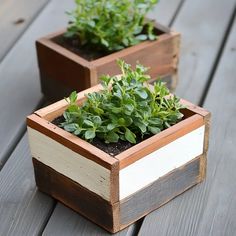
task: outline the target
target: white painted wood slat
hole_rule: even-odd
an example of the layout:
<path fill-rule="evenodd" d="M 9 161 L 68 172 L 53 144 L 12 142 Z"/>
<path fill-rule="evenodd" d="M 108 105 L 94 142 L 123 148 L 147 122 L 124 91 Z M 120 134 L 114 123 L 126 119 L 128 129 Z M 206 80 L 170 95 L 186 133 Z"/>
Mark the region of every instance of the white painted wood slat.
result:
<path fill-rule="evenodd" d="M 110 171 L 102 166 L 86 158 L 54 140 L 39 132 L 29 127 L 28 126 L 28 131 L 31 153 L 34 158 L 50 167 L 65 176 L 69 178 L 78 183 L 89 190 L 97 194 L 106 200 L 110 200 Z"/>
<path fill-rule="evenodd" d="M 202 126 L 179 138 L 165 146 L 155 151 L 143 158 L 128 166 L 120 171 L 120 200 L 121 200 L 147 186 L 166 174 L 192 160 L 203 153 L 203 149 L 204 137 L 205 126 Z"/>

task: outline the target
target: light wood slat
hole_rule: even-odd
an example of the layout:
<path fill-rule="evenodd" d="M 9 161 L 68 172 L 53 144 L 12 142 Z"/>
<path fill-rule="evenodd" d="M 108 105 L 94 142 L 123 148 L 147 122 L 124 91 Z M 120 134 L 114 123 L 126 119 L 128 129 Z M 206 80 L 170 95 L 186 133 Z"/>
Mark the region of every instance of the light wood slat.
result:
<path fill-rule="evenodd" d="M 8 51 L 14 44 L 15 42 L 30 24 L 40 11 L 47 3 L 50 0 L 43 0 L 37 1 L 39 0 L 0 0 L 0 30 L 1 34 L 0 41 L 0 62 L 4 56 Z"/>
<path fill-rule="evenodd" d="M 158 232 L 158 235 L 176 235 L 187 236 L 191 235 L 202 236 L 206 235 L 213 236 L 228 236 L 235 235 L 236 229 L 236 184 L 235 180 L 236 176 L 236 158 L 235 154 L 236 150 L 235 146 L 236 134 L 235 122 L 236 108 L 236 86 L 235 79 L 236 69 L 235 65 L 236 57 L 236 18 L 235 20 L 228 41 L 225 48 L 206 98 L 204 106 L 212 112 L 212 125 L 208 158 L 207 178 L 204 183 L 187 192 L 163 207 L 158 211 L 154 212 L 145 218 L 139 236 L 147 235 L 152 236 Z"/>
<path fill-rule="evenodd" d="M 52 235 L 106 235 L 110 235 L 89 221 L 84 219 L 84 218 L 58 203 L 55 210 L 48 223 L 46 227 L 43 235 L 51 236 Z M 180 0 L 176 1 L 172 0 L 167 5 L 164 1 L 160 2 L 158 7 L 159 15 L 156 15 L 155 12 L 149 15 L 156 16 L 154 18 L 158 20 L 162 23 L 168 25 L 173 16 L 181 1 Z M 136 229 L 135 224 L 132 224 L 129 228 L 125 229 L 119 233 L 114 235 L 133 235 Z M 160 19 L 163 17 L 163 20 Z"/>
<path fill-rule="evenodd" d="M 74 1 L 61 1 L 58 5 L 58 1 L 54 0 L 47 5 L 43 12 L 28 29 L 14 47 L 0 64 L 0 108 L 1 112 L 0 119 L 1 126 L 0 127 L 0 170 L 2 165 L 6 160 L 9 152 L 13 147 L 24 127 L 25 117 L 33 111 L 42 98 L 39 81 L 38 68 L 36 59 L 35 40 L 43 35 L 66 26 L 68 19 L 64 11 L 72 9 L 74 5 Z"/>
<path fill-rule="evenodd" d="M 225 1 L 217 0 L 186 0 L 183 5 L 173 25 L 174 29 L 182 33 L 182 46 L 180 55 L 179 74 L 179 83 L 175 92 L 182 97 L 196 104 L 200 101 L 213 67 L 222 43 L 226 30 L 231 18 L 231 16 L 234 10 L 235 0 L 229 0 Z"/>
<path fill-rule="evenodd" d="M 0 235 L 5 235 L 12 236 L 19 235 L 26 236 L 39 235 L 53 207 L 54 203 L 51 198 L 37 191 L 33 175 L 33 169 L 29 151 L 27 135 L 25 135 L 0 173 Z"/>

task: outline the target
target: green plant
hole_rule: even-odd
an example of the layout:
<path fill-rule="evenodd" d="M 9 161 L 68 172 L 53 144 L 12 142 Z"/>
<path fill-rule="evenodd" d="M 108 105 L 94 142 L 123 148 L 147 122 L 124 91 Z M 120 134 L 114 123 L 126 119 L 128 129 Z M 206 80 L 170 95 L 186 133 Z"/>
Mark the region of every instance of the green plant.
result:
<path fill-rule="evenodd" d="M 129 46 L 134 45 L 144 40 L 154 40 L 156 37 L 153 32 L 153 25 L 151 21 L 145 22 L 144 18 L 146 14 L 159 0 L 98 0 L 76 0 L 76 9 L 69 13 L 71 19 L 65 36 L 70 37 L 78 37 L 80 44 L 83 45 L 93 46 L 104 51 L 117 51 Z"/>
<path fill-rule="evenodd" d="M 144 73 L 148 70 L 138 63 L 133 71 L 129 64 L 119 59 L 118 63 L 122 72 L 122 76 L 115 76 L 111 77 L 108 75 L 101 77 L 103 90 L 99 92 L 94 92 L 86 95 L 87 99 L 80 108 L 77 104 L 77 92 L 72 92 L 68 101 L 69 105 L 64 114 L 65 121 L 61 125 L 64 129 L 86 140 L 91 141 L 96 137 L 103 140 L 107 143 L 120 141 L 119 139 L 128 141 L 131 143 L 136 143 L 138 137 L 143 138 L 144 135 L 150 135 L 159 133 L 160 131 L 173 125 L 179 121 L 183 115 L 180 111 L 183 107 L 180 103 L 177 97 L 170 94 L 164 83 L 160 82 L 155 83 L 152 89 L 146 82 L 150 77 Z"/>

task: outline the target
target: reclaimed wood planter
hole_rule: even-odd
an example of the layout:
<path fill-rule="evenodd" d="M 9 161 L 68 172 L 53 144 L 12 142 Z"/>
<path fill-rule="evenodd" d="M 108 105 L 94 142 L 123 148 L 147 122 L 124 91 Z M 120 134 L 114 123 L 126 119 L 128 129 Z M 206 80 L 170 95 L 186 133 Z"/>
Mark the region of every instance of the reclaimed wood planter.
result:
<path fill-rule="evenodd" d="M 63 100 L 37 111 L 27 118 L 28 134 L 33 161 L 36 183 L 39 189 L 55 198 L 107 230 L 114 233 L 126 227 L 152 211 L 158 208 L 172 199 L 203 180 L 206 173 L 206 155 L 208 147 L 208 138 L 210 113 L 203 109 L 183 100 L 180 101 L 188 107 L 183 110 L 184 119 L 175 125 L 159 133 L 132 147 L 118 155 L 113 157 L 85 141 L 52 124 L 51 121 L 60 116 L 67 107 L 67 102 Z M 100 90 L 102 86 L 98 85 L 78 94 L 78 103 L 81 104 L 85 99 L 84 94 Z"/>
<path fill-rule="evenodd" d="M 152 78 L 155 79 L 159 76 L 163 77 L 171 91 L 175 88 L 177 80 L 177 69 L 179 54 L 180 34 L 158 24 L 156 24 L 155 30 L 158 35 L 158 39 L 154 41 L 146 41 L 139 44 L 111 54 L 91 61 L 89 61 L 55 42 L 59 38 L 65 33 L 65 30 L 60 31 L 37 40 L 36 44 L 39 70 L 40 71 L 41 87 L 42 92 L 48 99 L 56 101 L 69 95 L 72 90 L 81 91 L 91 87 L 99 83 L 99 77 L 104 74 L 115 75 L 120 73 L 116 61 L 119 58 L 124 60 L 131 65 L 135 65 L 137 61 L 138 61 L 145 66 L 150 67 L 149 73 Z"/>

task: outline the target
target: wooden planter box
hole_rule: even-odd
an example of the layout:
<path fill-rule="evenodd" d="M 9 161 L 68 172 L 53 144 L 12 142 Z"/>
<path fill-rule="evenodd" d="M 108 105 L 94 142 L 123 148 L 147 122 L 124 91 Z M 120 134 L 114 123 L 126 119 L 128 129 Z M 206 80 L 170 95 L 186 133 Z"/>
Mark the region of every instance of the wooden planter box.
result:
<path fill-rule="evenodd" d="M 184 118 L 181 122 L 151 137 L 116 156 L 112 157 L 89 143 L 58 127 L 50 122 L 61 115 L 67 107 L 67 102 L 63 100 L 37 111 L 27 118 L 28 134 L 33 161 L 36 183 L 40 190 L 50 195 L 109 231 L 114 233 L 126 227 L 169 201 L 204 179 L 206 174 L 206 155 L 208 147 L 209 120 L 211 116 L 209 112 L 186 101 L 180 101 L 188 107 L 183 110 Z M 78 94 L 78 104 L 82 103 L 85 99 L 84 94 L 100 90 L 102 86 L 98 85 Z"/>
<path fill-rule="evenodd" d="M 177 80 L 177 69 L 179 54 L 180 34 L 156 23 L 156 31 L 159 36 L 157 40 L 153 41 L 146 41 L 139 44 L 111 54 L 92 61 L 89 61 L 56 43 L 55 39 L 61 36 L 66 31 L 63 30 L 37 40 L 36 44 L 39 70 L 40 71 L 41 87 L 43 93 L 48 99 L 56 101 L 68 96 L 73 90 L 81 91 L 99 83 L 99 77 L 104 74 L 115 75 L 120 73 L 116 60 L 120 58 L 133 65 L 138 61 L 145 66 L 150 67 L 149 73 L 154 80 L 159 76 L 164 77 L 171 91 L 175 88 Z"/>

